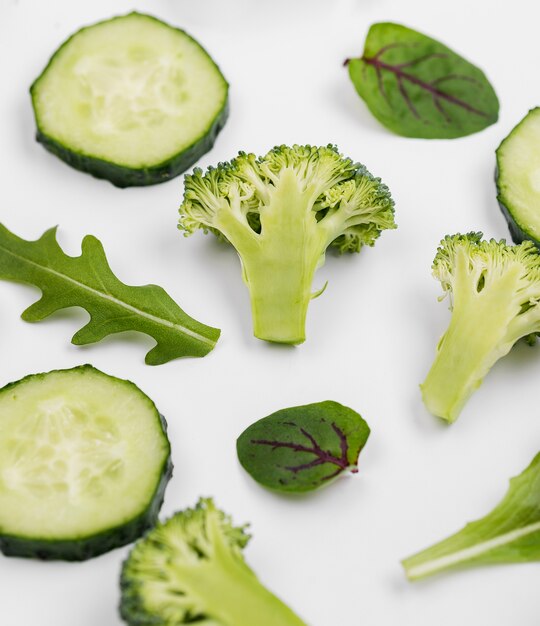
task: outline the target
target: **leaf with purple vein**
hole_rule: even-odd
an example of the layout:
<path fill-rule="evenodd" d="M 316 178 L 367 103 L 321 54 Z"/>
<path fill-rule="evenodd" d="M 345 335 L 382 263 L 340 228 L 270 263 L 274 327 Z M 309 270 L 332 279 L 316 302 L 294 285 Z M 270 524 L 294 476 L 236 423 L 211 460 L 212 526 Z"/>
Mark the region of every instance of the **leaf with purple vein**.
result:
<path fill-rule="evenodd" d="M 370 428 L 360 415 L 351 409 L 332 400 L 308 405 L 283 409 L 254 423 L 245 430 L 237 440 L 237 451 L 240 462 L 246 471 L 259 483 L 274 490 L 290 492 L 304 492 L 319 488 L 347 470 L 356 473 L 359 454 L 368 439 Z"/>
<path fill-rule="evenodd" d="M 374 116 L 383 124 L 395 133 L 409 137 L 430 138 L 456 138 L 477 132 L 496 122 L 498 118 L 499 104 L 496 94 L 482 70 L 434 39 L 401 25 L 390 23 L 377 23 L 370 28 L 362 57 L 351 59 L 346 62 L 352 82 Z"/>

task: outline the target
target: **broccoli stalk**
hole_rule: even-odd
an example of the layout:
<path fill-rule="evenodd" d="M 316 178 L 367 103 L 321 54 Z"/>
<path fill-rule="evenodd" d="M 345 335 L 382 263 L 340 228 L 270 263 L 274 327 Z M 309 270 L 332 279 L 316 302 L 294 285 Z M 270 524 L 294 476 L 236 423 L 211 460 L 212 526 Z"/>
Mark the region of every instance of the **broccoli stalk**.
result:
<path fill-rule="evenodd" d="M 199 168 L 185 178 L 185 193 L 179 226 L 188 235 L 198 229 L 209 230 L 221 235 L 235 247 L 241 260 L 244 278 L 250 293 L 254 332 L 255 336 L 268 341 L 295 344 L 305 341 L 305 320 L 310 300 L 321 292 L 312 294 L 312 284 L 315 272 L 324 262 L 326 249 L 333 244 L 342 252 L 359 252 L 363 245 L 372 245 L 383 229 L 394 228 L 393 205 L 388 189 L 362 166 L 342 157 L 335 147 L 279 146 L 263 157 L 242 153 L 230 162 L 221 164 L 203 174 Z"/>
<path fill-rule="evenodd" d="M 243 528 L 234 527 L 229 517 L 215 507 L 211 499 L 201 499 L 195 508 L 178 513 L 163 524 L 159 525 L 135 545 L 124 565 L 121 579 L 122 597 L 120 610 L 123 619 L 131 626 L 168 626 L 194 623 L 211 626 L 307 626 L 285 604 L 264 587 L 243 559 L 242 551 L 249 539 Z"/>
<path fill-rule="evenodd" d="M 466 235 L 447 236 L 441 243 L 433 264 L 433 273 L 450 296 L 452 315 L 449 327 L 439 342 L 436 358 L 421 388 L 424 402 L 430 412 L 450 422 L 455 421 L 470 395 L 479 387 L 483 379 L 497 360 L 506 355 L 518 339 L 540 331 L 540 256 L 534 244 L 528 241 L 516 246 L 508 246 L 505 241 L 482 241 L 482 233 L 470 233 Z"/>

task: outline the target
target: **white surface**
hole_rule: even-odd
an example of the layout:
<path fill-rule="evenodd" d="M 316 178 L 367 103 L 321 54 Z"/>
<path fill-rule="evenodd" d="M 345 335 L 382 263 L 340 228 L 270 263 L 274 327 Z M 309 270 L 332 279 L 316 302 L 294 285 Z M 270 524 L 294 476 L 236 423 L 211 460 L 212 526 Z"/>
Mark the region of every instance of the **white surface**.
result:
<path fill-rule="evenodd" d="M 131 379 L 152 397 L 169 422 L 176 472 L 168 488 L 163 515 L 194 503 L 200 494 L 211 495 L 240 522 L 251 520 L 254 536 L 246 557 L 263 580 L 313 626 L 455 625 L 530 626 L 538 623 L 539 565 L 500 566 L 456 573 L 413 585 L 406 583 L 398 561 L 491 510 L 505 491 L 509 477 L 520 472 L 538 451 L 540 439 L 537 392 L 540 375 L 540 350 L 521 345 L 493 369 L 456 424 L 446 428 L 422 408 L 418 386 L 429 368 L 437 340 L 450 318 L 445 304 L 436 303 L 440 288 L 429 273 L 438 240 L 447 233 L 480 229 L 494 238 L 508 235 L 496 204 L 493 180 L 495 147 L 527 110 L 540 103 L 538 25 L 540 6 L 531 0 L 456 0 L 446 4 L 424 0 L 235 0 L 71 1 L 0 0 L 0 220 L 21 237 L 36 238 L 51 225 L 60 224 L 59 237 L 67 252 L 78 255 L 81 238 L 90 232 L 102 239 L 114 272 L 128 284 L 160 283 L 192 315 L 224 329 L 216 350 L 204 359 L 185 359 L 154 368 L 143 365 L 151 339 L 114 337 L 94 346 L 79 349 L 68 342 L 87 317 L 80 311 L 63 313 L 33 326 L 18 317 L 39 293 L 28 286 L 0 283 L 0 385 L 34 372 L 90 363 L 111 374 Z M 199 162 L 202 167 L 232 157 L 240 149 L 262 152 L 279 143 L 332 143 L 382 177 L 394 193 L 399 230 L 385 233 L 375 247 L 353 257 L 330 258 L 315 280 L 318 287 L 330 280 L 326 293 L 310 305 L 307 342 L 299 348 L 280 348 L 252 339 L 248 299 L 233 250 L 200 235 L 185 240 L 176 230 L 177 208 L 182 195 L 182 178 L 152 188 L 120 190 L 69 168 L 33 141 L 34 125 L 27 89 L 58 45 L 80 26 L 134 9 L 150 12 L 186 29 L 210 50 L 231 84 L 231 116 L 214 149 Z M 348 56 L 360 55 L 368 25 L 381 19 L 401 22 L 437 37 L 485 69 L 502 102 L 500 123 L 477 135 L 453 141 L 410 140 L 391 135 L 374 120 L 356 94 L 341 63 Z M 299 500 L 276 496 L 257 486 L 238 466 L 234 439 L 247 425 L 279 408 L 331 398 L 358 409 L 372 426 L 372 436 L 361 458 L 360 475 L 344 478 L 327 489 Z M 0 625 L 5 626 L 119 626 L 117 573 L 127 547 L 83 564 L 43 563 L 0 557 Z"/>

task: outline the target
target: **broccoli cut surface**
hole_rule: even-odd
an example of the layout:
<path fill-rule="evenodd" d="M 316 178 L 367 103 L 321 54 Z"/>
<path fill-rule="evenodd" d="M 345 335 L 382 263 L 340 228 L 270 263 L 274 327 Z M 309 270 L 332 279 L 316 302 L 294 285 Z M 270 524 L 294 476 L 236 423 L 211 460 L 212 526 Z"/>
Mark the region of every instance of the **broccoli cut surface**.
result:
<path fill-rule="evenodd" d="M 449 296 L 452 316 L 449 326 L 439 343 L 435 360 L 421 388 L 424 402 L 430 412 L 450 422 L 455 421 L 469 397 L 480 385 L 483 379 L 497 360 L 506 355 L 520 338 L 533 338 L 540 330 L 540 254 L 532 242 L 526 241 L 517 246 L 507 245 L 505 240 L 482 240 L 482 233 L 447 236 L 442 240 L 433 264 L 433 273 Z"/>
<path fill-rule="evenodd" d="M 214 232 L 234 246 L 241 260 L 244 280 L 250 293 L 254 333 L 258 338 L 279 343 L 299 344 L 305 340 L 305 320 L 310 300 L 322 292 L 313 293 L 312 284 L 315 272 L 324 262 L 326 250 L 332 245 L 342 252 L 359 252 L 364 245 L 372 246 L 382 230 L 394 228 L 394 204 L 387 187 L 362 165 L 342 156 L 334 146 L 318 147 L 293 145 L 276 147 L 261 157 L 241 152 L 234 160 L 210 168 L 204 173 L 199 168 L 185 178 L 185 195 L 180 210 L 179 228 L 189 235 L 199 229 Z"/>

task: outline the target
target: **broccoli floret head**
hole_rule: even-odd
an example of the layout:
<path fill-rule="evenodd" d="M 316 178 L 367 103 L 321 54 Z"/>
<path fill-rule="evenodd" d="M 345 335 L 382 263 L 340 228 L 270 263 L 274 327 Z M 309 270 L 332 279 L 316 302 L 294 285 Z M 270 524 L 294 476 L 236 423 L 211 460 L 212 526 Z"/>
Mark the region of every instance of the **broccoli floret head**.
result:
<path fill-rule="evenodd" d="M 211 499 L 201 499 L 195 507 L 173 515 L 169 520 L 157 526 L 135 545 L 123 566 L 121 578 L 122 596 L 120 610 L 123 620 L 130 626 L 179 626 L 183 624 L 195 624 L 203 626 L 252 626 L 256 623 L 261 626 L 306 626 L 295 614 L 261 584 L 244 560 L 242 552 L 249 539 L 244 527 L 235 527 L 230 517 L 217 508 Z"/>
<path fill-rule="evenodd" d="M 250 539 L 243 527 L 235 527 L 229 517 L 215 507 L 211 499 L 201 499 L 195 507 L 176 514 L 164 523 L 158 525 L 141 541 L 136 544 L 124 565 L 121 580 L 122 596 L 121 615 L 130 624 L 178 624 L 189 623 L 206 618 L 208 609 L 202 596 L 193 592 L 190 580 L 190 568 L 193 572 L 219 558 L 219 551 L 227 551 L 231 559 L 243 562 L 242 550 Z"/>
<path fill-rule="evenodd" d="M 425 404 L 432 413 L 451 422 L 456 419 L 465 403 L 497 360 L 508 353 L 519 338 L 530 338 L 540 331 L 540 255 L 535 245 L 528 241 L 515 246 L 507 245 L 505 240 L 482 240 L 482 233 L 473 233 L 448 236 L 442 240 L 433 264 L 433 274 L 441 282 L 444 292 L 449 295 L 452 315 L 449 327 L 439 343 L 435 361 L 425 381 L 421 387 Z"/>
<path fill-rule="evenodd" d="M 312 282 L 315 271 L 324 261 L 326 251 L 331 245 L 341 252 L 359 252 L 364 245 L 372 246 L 382 230 L 394 228 L 394 204 L 388 189 L 379 179 L 372 176 L 364 166 L 342 156 L 335 146 L 318 147 L 294 145 L 276 147 L 261 157 L 241 152 L 234 160 L 203 172 L 199 168 L 185 178 L 185 195 L 180 210 L 179 228 L 189 235 L 199 229 L 213 232 L 231 243 L 236 249 L 242 262 L 244 279 L 250 291 L 255 335 L 262 339 L 285 343 L 301 343 L 305 337 L 305 317 L 312 294 Z"/>

